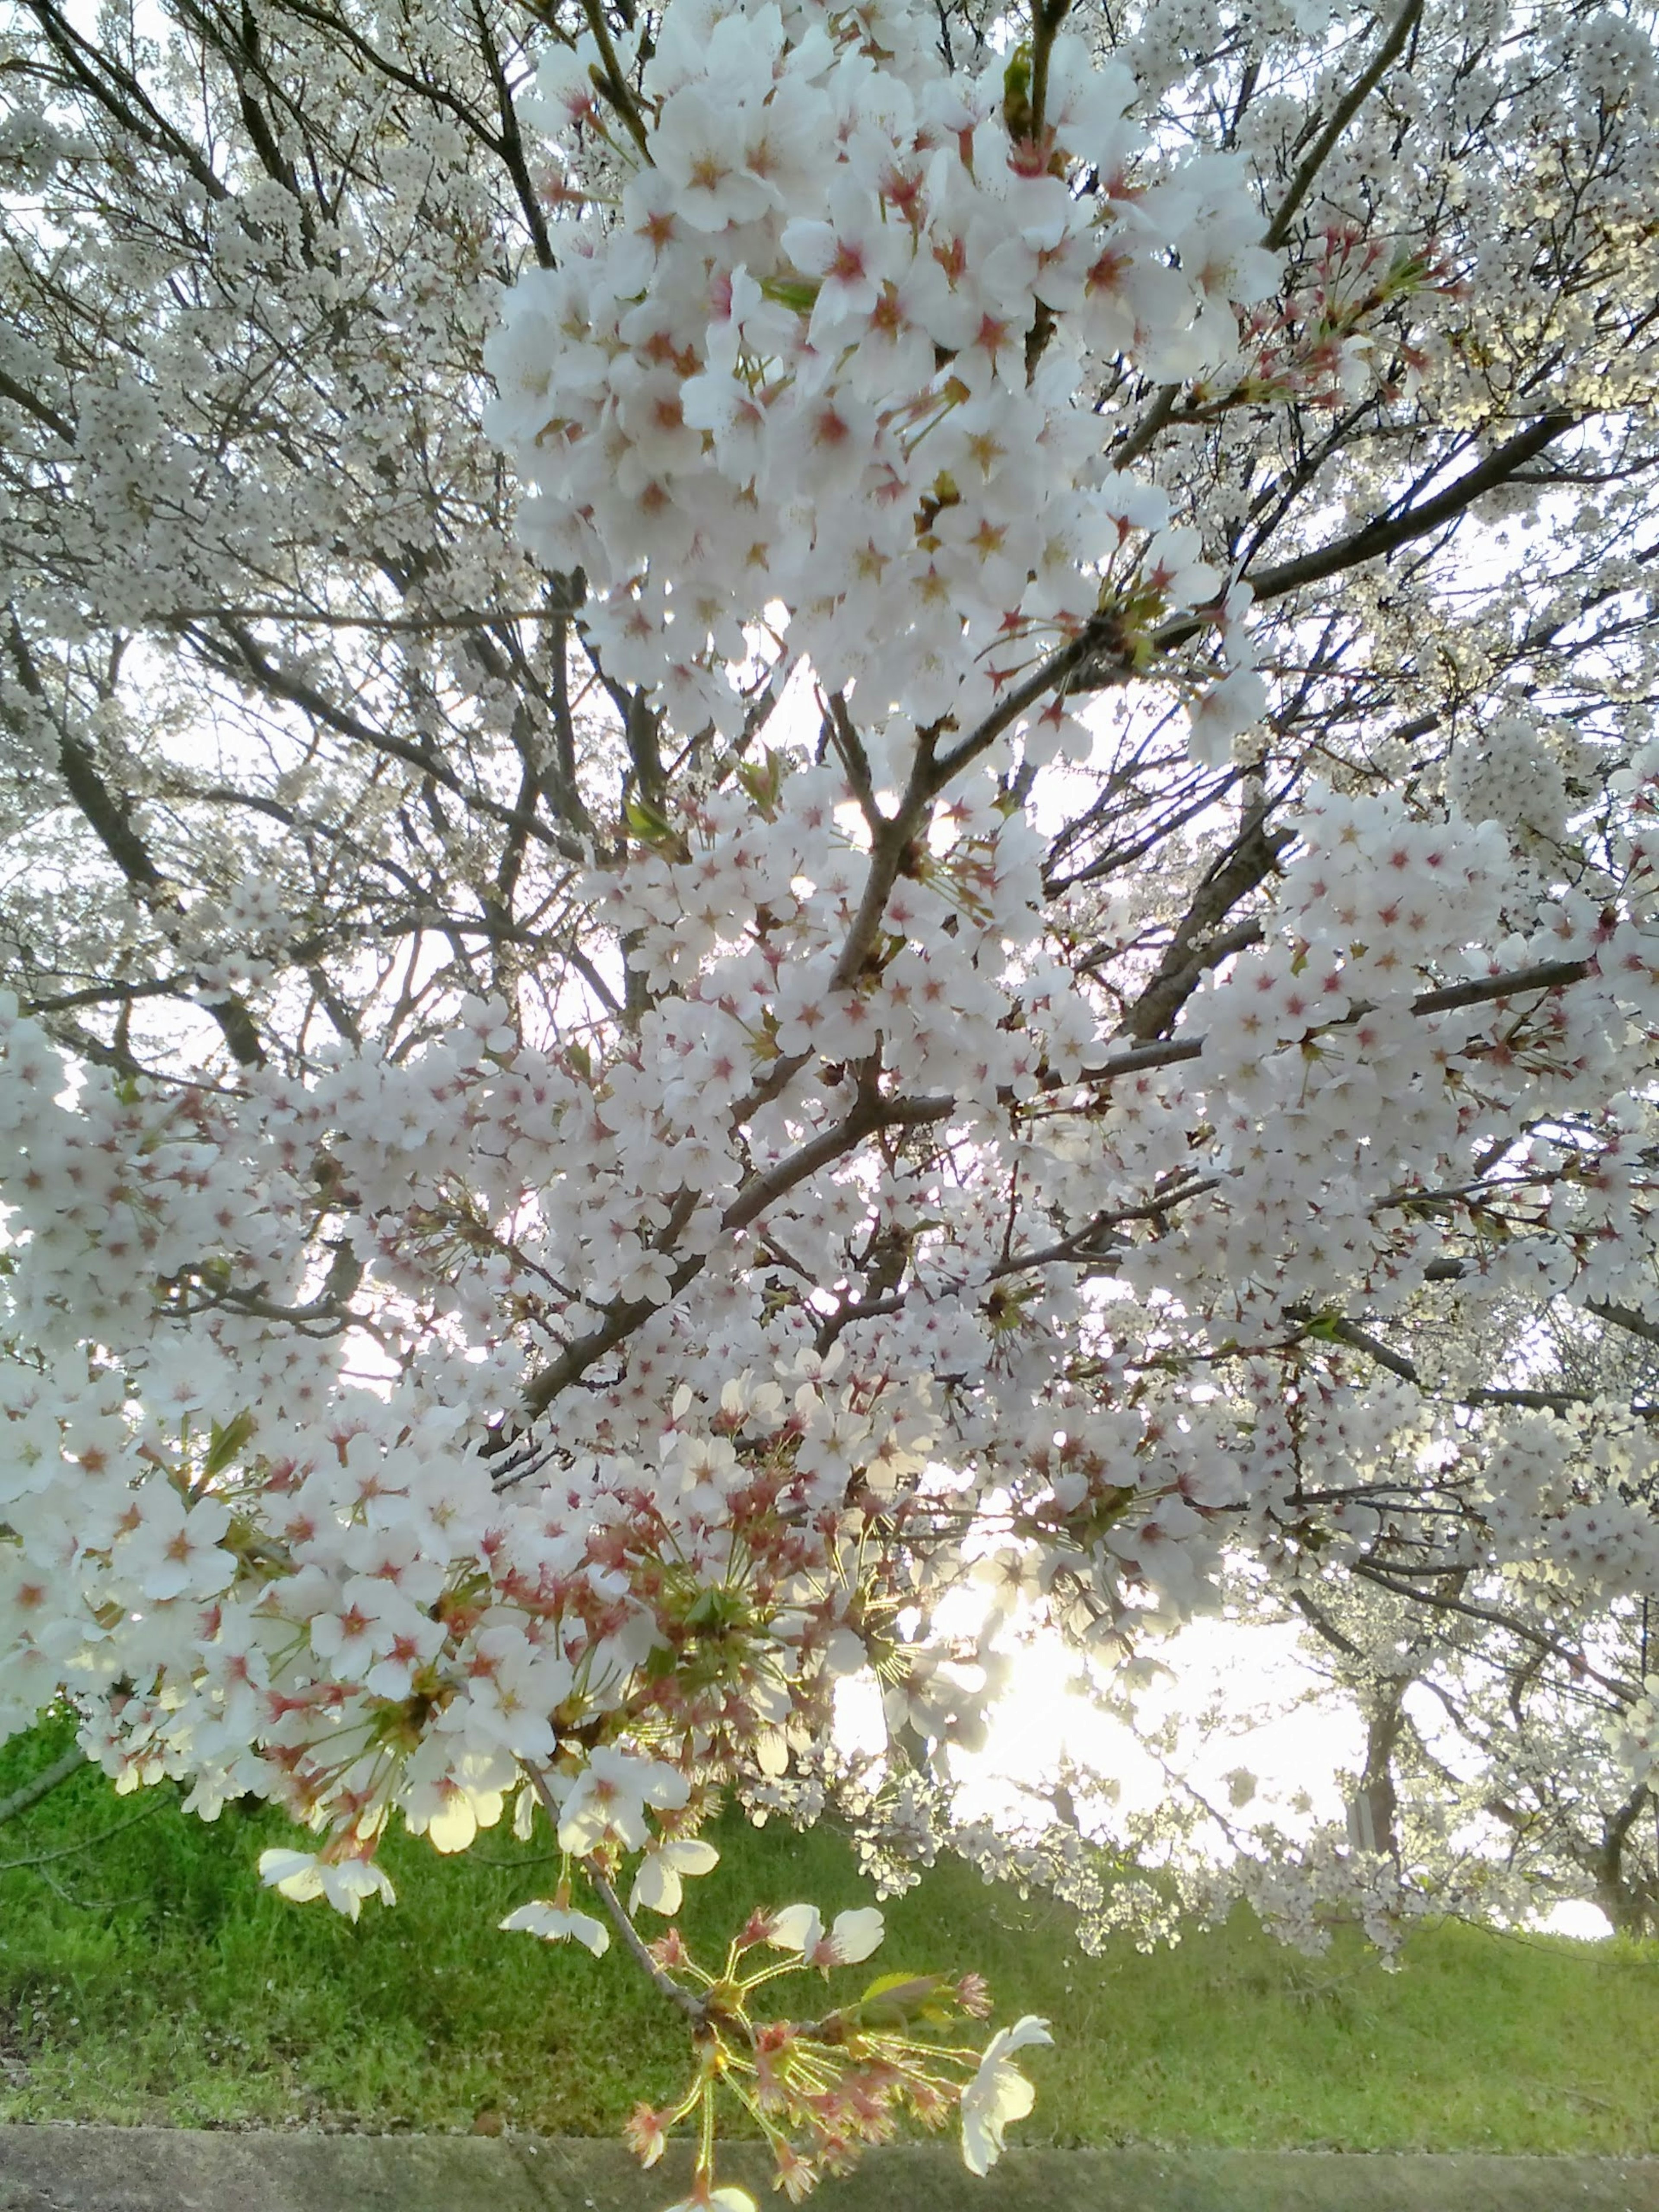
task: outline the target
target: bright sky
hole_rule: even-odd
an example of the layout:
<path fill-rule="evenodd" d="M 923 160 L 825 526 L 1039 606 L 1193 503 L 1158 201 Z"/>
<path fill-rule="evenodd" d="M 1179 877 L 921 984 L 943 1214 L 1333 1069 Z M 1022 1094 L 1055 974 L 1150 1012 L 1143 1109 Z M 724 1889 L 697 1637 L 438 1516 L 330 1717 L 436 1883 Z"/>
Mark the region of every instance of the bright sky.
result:
<path fill-rule="evenodd" d="M 1277 1826 L 1292 1836 L 1344 1818 L 1352 1776 L 1364 1760 L 1364 1730 L 1359 1717 L 1300 1656 L 1295 1627 L 1208 1618 L 1194 1621 L 1156 1649 L 1170 1674 L 1143 1701 L 1147 1718 L 1177 1720 L 1180 1769 L 1212 1803 L 1229 1808 L 1228 1778 L 1243 1768 L 1258 1782 L 1260 1812 L 1271 1801 Z M 1116 1784 L 1116 1807 L 1126 1814 L 1152 1810 L 1173 1785 L 1129 1729 L 1104 1711 L 1080 1677 L 1079 1663 L 1054 1633 L 1036 1638 L 1019 1662 L 1008 1690 L 994 1710 L 983 1751 L 953 1754 L 952 1771 L 962 1784 L 961 1816 L 1002 1824 L 1042 1814 L 1042 1796 L 1068 1763 Z M 879 1753 L 886 1744 L 879 1690 L 873 1675 L 866 1673 L 837 1686 L 837 1737 L 847 1748 Z M 1613 1932 L 1605 1915 L 1588 1902 L 1563 1902 L 1533 1917 L 1531 1928 L 1585 1940 L 1603 1940 Z"/>
<path fill-rule="evenodd" d="M 1150 1721 L 1177 1721 L 1182 1769 L 1206 1796 L 1225 1806 L 1228 1775 L 1247 1769 L 1274 1798 L 1306 1797 L 1304 1811 L 1291 1808 L 1283 1825 L 1292 1830 L 1344 1817 L 1345 1792 L 1337 1773 L 1363 1759 L 1363 1732 L 1357 1715 L 1328 1697 L 1316 1707 L 1297 1703 L 1323 1688 L 1318 1675 L 1297 1656 L 1294 1629 L 1216 1620 L 1195 1620 L 1155 1650 L 1169 1674 L 1142 1694 L 1142 1711 Z M 1017 1662 L 1011 1686 L 993 1709 L 987 1743 L 978 1753 L 952 1753 L 952 1771 L 963 1785 L 963 1816 L 1002 1821 L 1042 1812 L 1024 1784 L 1041 1796 L 1068 1762 L 1115 1786 L 1115 1802 L 1125 1812 L 1151 1810 L 1170 1787 L 1162 1770 L 1130 1729 L 1091 1695 L 1079 1662 L 1054 1633 L 1036 1637 Z M 865 1674 L 839 1686 L 836 1735 L 848 1748 L 879 1752 L 886 1741 L 875 1677 Z M 1204 1717 L 1219 1714 L 1219 1726 L 1205 1727 Z M 1263 1707 L 1275 1717 L 1261 1723 Z"/>

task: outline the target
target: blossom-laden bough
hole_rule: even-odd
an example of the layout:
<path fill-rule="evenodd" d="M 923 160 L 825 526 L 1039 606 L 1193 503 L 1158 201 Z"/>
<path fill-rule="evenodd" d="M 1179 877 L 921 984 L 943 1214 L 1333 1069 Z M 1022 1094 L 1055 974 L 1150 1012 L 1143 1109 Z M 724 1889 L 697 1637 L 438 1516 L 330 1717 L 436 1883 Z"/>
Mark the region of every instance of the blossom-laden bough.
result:
<path fill-rule="evenodd" d="M 859 1998 L 811 2020 L 758 2014 L 755 1993 L 793 1975 L 862 1963 L 882 1944 L 884 1917 L 873 1907 L 843 1911 L 829 1928 L 808 1903 L 755 1912 L 730 1943 L 718 1972 L 700 1965 L 675 1926 L 646 1946 L 611 1883 L 616 1866 L 603 1850 L 586 1863 L 586 1875 L 654 1983 L 693 2022 L 695 2063 L 684 2093 L 661 2109 L 637 2105 L 625 2133 L 644 2166 L 655 2165 L 677 2124 L 694 2122 L 697 2146 L 690 2204 L 750 2212 L 754 2200 L 736 2185 L 715 2183 L 715 2146 L 722 2100 L 729 2100 L 757 2125 L 775 2163 L 775 2184 L 797 2203 L 826 2175 L 846 2172 L 864 2146 L 890 2140 L 902 2117 L 937 2129 L 959 2109 L 964 2162 L 981 2176 L 1001 2153 L 1005 2124 L 1030 2112 L 1035 2092 L 1008 2053 L 1049 2039 L 1047 2022 L 1029 2015 L 994 2036 L 982 2052 L 948 2039 L 988 2012 L 989 1993 L 977 1975 L 886 1973 L 870 1982 Z M 556 1898 L 516 1909 L 500 1925 L 556 1941 L 574 1939 L 602 1955 L 610 1936 L 603 1923 L 568 1909 L 569 1861 Z M 787 1954 L 782 1963 L 764 1960 L 765 1948 Z M 713 1846 L 699 1846 L 708 1856 L 695 1870 L 713 1865 Z"/>
<path fill-rule="evenodd" d="M 716 1967 L 637 1919 L 677 1912 L 722 1797 L 807 1825 L 836 1802 L 889 1889 L 947 1846 L 1068 1895 L 1088 1939 L 1170 1899 L 1099 1878 L 1086 1777 L 1057 1784 L 1042 1836 L 1000 1838 L 957 1818 L 952 1776 L 1030 1624 L 1046 1623 L 1131 1688 L 1150 1639 L 1218 1598 L 1307 1618 L 1373 1698 L 1363 1820 L 1295 1856 L 1242 1826 L 1249 1781 L 1204 1815 L 1241 1845 L 1225 1881 L 1310 1941 L 1333 1899 L 1387 1940 L 1455 1862 L 1395 1820 L 1406 1650 L 1425 1628 L 1598 1728 L 1636 1818 L 1654 1769 L 1645 1619 L 1659 1577 L 1652 1392 L 1659 808 L 1654 24 L 1638 5 L 963 5 L 344 0 L 165 0 L 149 28 L 22 0 L 3 52 L 0 210 L 0 801 L 6 835 L 0 1013 L 0 1726 L 64 1698 L 120 1787 L 176 1778 L 203 1815 L 251 1794 L 314 1832 L 264 1869 L 295 1900 L 390 1900 L 376 1849 L 394 1819 L 452 1853 L 501 1820 L 552 1827 L 562 1875 L 511 1926 L 628 1956 L 688 2021 L 703 2204 L 717 2096 L 747 2098 L 794 2190 L 894 2118 L 958 2110 L 976 2171 L 1027 2107 L 1028 2019 L 969 2049 L 983 1993 L 960 1969 L 889 1982 L 804 2023 L 750 2008 L 775 1976 L 857 1963 L 872 1918 L 759 1911 Z M 887 1755 L 852 1772 L 832 1728 L 840 1683 L 880 1688 Z"/>

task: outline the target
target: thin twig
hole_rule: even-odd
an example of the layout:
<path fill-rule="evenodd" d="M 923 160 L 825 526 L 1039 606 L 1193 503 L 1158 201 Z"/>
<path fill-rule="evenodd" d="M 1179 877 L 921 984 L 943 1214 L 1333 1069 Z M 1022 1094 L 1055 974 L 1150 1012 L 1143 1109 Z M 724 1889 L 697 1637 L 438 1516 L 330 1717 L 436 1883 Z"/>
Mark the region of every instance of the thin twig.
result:
<path fill-rule="evenodd" d="M 583 11 L 603 59 L 605 77 L 604 90 L 647 163 L 651 158 L 646 128 L 623 71 L 599 0 L 583 0 Z"/>
<path fill-rule="evenodd" d="M 1296 213 L 1311 189 L 1320 172 L 1351 120 L 1403 49 L 1421 15 L 1422 0 L 1408 0 L 1374 60 L 1340 102 L 1331 119 L 1300 166 L 1261 242 L 1268 250 L 1276 250 L 1283 245 Z"/>
<path fill-rule="evenodd" d="M 141 1808 L 137 1813 L 98 1834 L 46 1851 L 0 1863 L 0 1875 L 23 1869 L 39 1870 L 42 1867 L 99 1847 L 122 1832 L 163 1809 L 163 1801 L 159 1799 Z"/>
<path fill-rule="evenodd" d="M 1408 1010 L 1417 1017 L 1455 1010 L 1537 990 L 1555 990 L 1584 979 L 1591 972 L 1589 960 L 1566 960 L 1469 981 L 1419 994 L 1408 1002 Z M 1194 1060 L 1202 1055 L 1206 1040 L 1201 1037 L 1154 1042 L 1124 1051 L 1082 1073 L 1079 1081 L 1091 1084 L 1110 1081 L 1118 1077 Z M 1361 1002 L 1338 1020 L 1318 1026 L 1332 1029 L 1352 1026 L 1378 1010 L 1375 1003 Z"/>
<path fill-rule="evenodd" d="M 705 2000 L 675 1980 L 656 1962 L 597 1859 L 585 1858 L 582 1868 L 600 1902 L 632 1957 L 660 1994 L 699 2024 L 708 2016 Z M 556 1834 L 561 1810 L 541 1770 L 529 1765 L 525 1769 Z"/>

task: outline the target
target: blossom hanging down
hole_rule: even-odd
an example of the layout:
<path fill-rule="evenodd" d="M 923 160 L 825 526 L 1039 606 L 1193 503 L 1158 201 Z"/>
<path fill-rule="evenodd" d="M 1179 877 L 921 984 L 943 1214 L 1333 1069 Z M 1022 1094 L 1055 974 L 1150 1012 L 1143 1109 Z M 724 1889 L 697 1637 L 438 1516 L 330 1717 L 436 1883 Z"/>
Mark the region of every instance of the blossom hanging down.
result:
<path fill-rule="evenodd" d="M 388 1875 L 371 1861 L 351 1856 L 335 1857 L 291 1849 L 271 1849 L 262 1853 L 258 1865 L 261 1881 L 296 1902 L 323 1897 L 338 1911 L 355 1923 L 365 1898 L 374 1897 L 389 1905 L 395 1902 L 395 1891 Z"/>
<path fill-rule="evenodd" d="M 586 105 L 564 97 L 602 58 L 581 49 L 544 64 L 542 109 L 572 166 L 615 210 L 562 225 L 560 262 L 515 286 L 488 358 L 501 392 L 486 419 L 536 493 L 525 513 L 527 541 L 550 567 L 582 569 L 601 596 L 583 617 L 617 672 L 656 686 L 684 727 L 708 715 L 732 733 L 763 608 L 780 659 L 805 652 L 827 692 L 856 689 L 861 721 L 901 781 L 906 730 L 926 722 L 969 729 L 1018 670 L 1103 619 L 1130 659 L 1158 620 L 1205 606 L 1230 635 L 1242 609 L 1157 490 L 1115 471 L 1099 449 L 1089 382 L 1121 355 L 1155 379 L 1193 374 L 1236 349 L 1234 304 L 1260 301 L 1279 283 L 1279 260 L 1255 242 L 1241 167 L 1218 154 L 1169 175 L 1128 114 L 1138 91 L 1131 74 L 1068 33 L 1045 42 L 1045 114 L 1031 115 L 1026 48 L 952 76 L 919 16 L 896 8 L 878 47 L 852 15 L 834 23 L 770 1 L 725 9 L 705 40 L 672 8 L 640 77 L 641 147 L 592 132 Z M 1240 670 L 1209 711 L 1243 728 L 1260 708 L 1261 684 Z M 1030 757 L 1053 742 L 1033 723 Z"/>
<path fill-rule="evenodd" d="M 964 2162 L 971 2172 L 982 2177 L 1002 2154 L 1006 2124 L 1030 2112 L 1036 2093 L 1028 2078 L 1012 2062 L 1010 2054 L 1023 2048 L 1053 2043 L 1046 2021 L 1029 2014 L 995 2034 L 985 2050 L 975 2075 L 962 2094 L 962 2141 Z"/>
<path fill-rule="evenodd" d="M 496 1924 L 504 1932 L 527 1932 L 551 1943 L 568 1940 L 579 1942 L 598 1957 L 603 1955 L 610 1946 L 611 1930 L 593 1917 L 571 1909 L 569 1887 L 566 1884 L 554 1899 L 533 1901 L 515 1909 Z"/>

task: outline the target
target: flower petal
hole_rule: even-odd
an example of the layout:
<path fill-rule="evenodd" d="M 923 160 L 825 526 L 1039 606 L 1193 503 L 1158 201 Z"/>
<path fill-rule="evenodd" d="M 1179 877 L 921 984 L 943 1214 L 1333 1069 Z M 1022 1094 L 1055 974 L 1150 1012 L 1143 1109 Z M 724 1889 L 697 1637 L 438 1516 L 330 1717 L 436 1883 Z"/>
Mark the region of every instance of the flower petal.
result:
<path fill-rule="evenodd" d="M 324 1893 L 319 1860 L 315 1853 L 290 1849 L 270 1849 L 261 1854 L 258 1864 L 261 1881 L 295 1901 L 308 1901 Z"/>
<path fill-rule="evenodd" d="M 772 1915 L 766 1941 L 774 1948 L 811 1954 L 823 1937 L 823 1922 L 816 1908 L 810 1904 L 798 1903 L 782 1908 Z"/>
<path fill-rule="evenodd" d="M 838 1914 L 834 1923 L 830 1938 L 838 1963 L 856 1964 L 870 1957 L 880 1947 L 884 1936 L 884 1914 L 875 1907 L 851 1909 Z"/>

